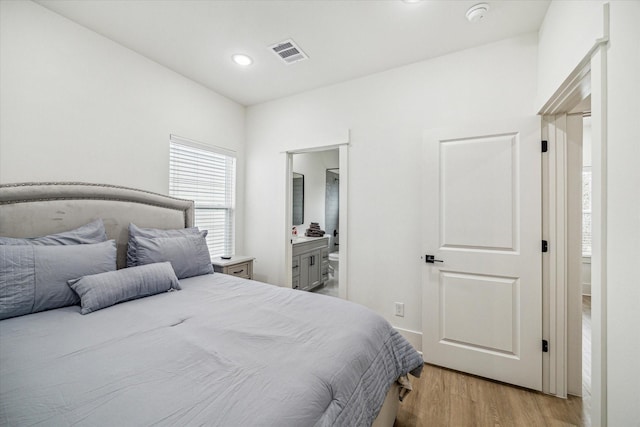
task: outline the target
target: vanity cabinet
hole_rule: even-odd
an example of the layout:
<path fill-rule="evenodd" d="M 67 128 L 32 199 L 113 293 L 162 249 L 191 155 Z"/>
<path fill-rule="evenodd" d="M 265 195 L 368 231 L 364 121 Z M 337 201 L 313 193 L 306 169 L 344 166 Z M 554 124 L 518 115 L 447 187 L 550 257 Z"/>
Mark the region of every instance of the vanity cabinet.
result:
<path fill-rule="evenodd" d="M 328 238 L 300 238 L 293 241 L 292 260 L 292 287 L 296 289 L 308 291 L 323 284 L 328 278 Z"/>

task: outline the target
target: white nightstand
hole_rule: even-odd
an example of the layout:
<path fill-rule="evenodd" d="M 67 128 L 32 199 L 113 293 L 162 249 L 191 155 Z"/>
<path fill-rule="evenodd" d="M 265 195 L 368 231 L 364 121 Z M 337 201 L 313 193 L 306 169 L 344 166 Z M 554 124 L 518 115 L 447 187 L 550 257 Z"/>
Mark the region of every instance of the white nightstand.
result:
<path fill-rule="evenodd" d="M 251 280 L 253 277 L 253 263 L 254 257 L 234 255 L 231 259 L 222 259 L 218 257 L 211 261 L 215 272 L 231 275 Z"/>

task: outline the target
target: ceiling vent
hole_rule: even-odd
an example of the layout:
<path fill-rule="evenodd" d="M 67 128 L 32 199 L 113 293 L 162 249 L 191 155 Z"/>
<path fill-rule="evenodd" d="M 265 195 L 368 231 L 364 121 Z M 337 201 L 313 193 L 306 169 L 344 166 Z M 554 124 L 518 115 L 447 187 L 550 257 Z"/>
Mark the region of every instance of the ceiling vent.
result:
<path fill-rule="evenodd" d="M 289 39 L 270 46 L 269 48 L 283 61 L 287 64 L 291 64 L 297 62 L 308 59 L 308 57 L 301 49 L 292 39 Z"/>

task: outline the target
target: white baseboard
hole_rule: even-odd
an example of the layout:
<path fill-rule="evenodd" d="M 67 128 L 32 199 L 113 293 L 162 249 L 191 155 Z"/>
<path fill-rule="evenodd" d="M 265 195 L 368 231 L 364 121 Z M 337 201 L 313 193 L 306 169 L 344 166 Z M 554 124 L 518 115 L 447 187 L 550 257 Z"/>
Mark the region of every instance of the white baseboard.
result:
<path fill-rule="evenodd" d="M 422 354 L 422 332 L 404 329 L 398 327 L 394 327 L 398 332 L 406 338 L 409 342 L 418 352 Z"/>

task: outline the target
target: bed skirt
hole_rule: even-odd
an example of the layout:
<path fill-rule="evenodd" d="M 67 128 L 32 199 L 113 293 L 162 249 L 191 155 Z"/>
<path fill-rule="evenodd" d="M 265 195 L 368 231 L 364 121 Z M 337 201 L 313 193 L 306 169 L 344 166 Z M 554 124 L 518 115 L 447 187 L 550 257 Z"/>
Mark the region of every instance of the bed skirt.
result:
<path fill-rule="evenodd" d="M 399 385 L 395 382 L 394 382 L 388 392 L 382 407 L 378 415 L 374 421 L 371 427 L 392 427 L 394 424 L 399 406 Z"/>

